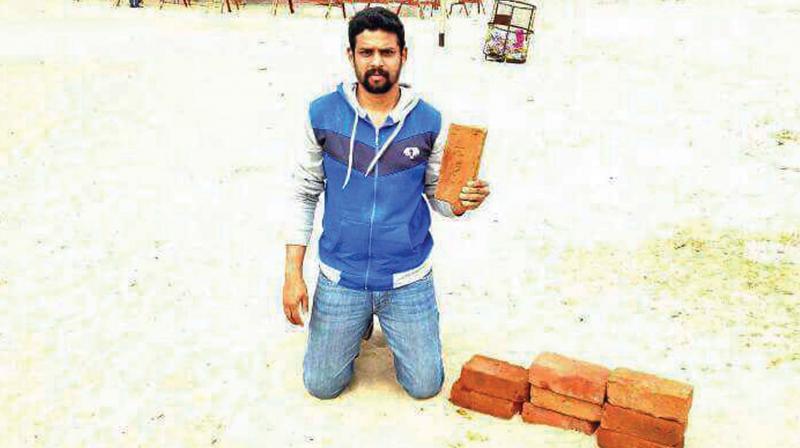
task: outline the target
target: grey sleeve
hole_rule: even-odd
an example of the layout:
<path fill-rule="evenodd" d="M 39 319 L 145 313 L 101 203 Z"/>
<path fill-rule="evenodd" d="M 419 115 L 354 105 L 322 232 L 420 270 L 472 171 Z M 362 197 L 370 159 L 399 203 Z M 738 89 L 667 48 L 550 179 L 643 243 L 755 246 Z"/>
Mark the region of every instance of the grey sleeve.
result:
<path fill-rule="evenodd" d="M 285 219 L 286 244 L 307 246 L 313 229 L 314 215 L 320 193 L 324 190 L 325 178 L 322 162 L 322 149 L 317 141 L 311 124 L 310 117 L 306 114 L 303 143 L 294 150 L 294 157 L 290 171 L 291 175 L 288 208 Z"/>
<path fill-rule="evenodd" d="M 429 203 L 434 210 L 441 215 L 450 218 L 459 217 L 453 213 L 452 206 L 448 202 L 439 200 L 435 198 L 435 191 L 438 185 L 440 169 L 449 127 L 449 123 L 445 122 L 443 118 L 440 131 L 434 143 L 428 162 L 425 174 L 425 186 L 424 191 Z"/>

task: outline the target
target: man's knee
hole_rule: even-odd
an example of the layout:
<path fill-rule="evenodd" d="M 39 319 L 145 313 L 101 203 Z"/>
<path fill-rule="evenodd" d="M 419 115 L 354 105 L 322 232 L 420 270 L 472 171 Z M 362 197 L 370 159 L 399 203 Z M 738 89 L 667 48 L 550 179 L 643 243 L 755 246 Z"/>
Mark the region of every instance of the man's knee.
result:
<path fill-rule="evenodd" d="M 430 398 L 438 394 L 441 390 L 444 380 L 443 372 L 441 368 L 432 369 L 427 372 L 422 372 L 400 381 L 402 386 L 409 395 L 417 399 L 425 399 Z"/>
<path fill-rule="evenodd" d="M 403 386 L 407 393 L 412 397 L 418 399 L 425 399 L 430 398 L 438 394 L 442 387 L 443 381 L 432 381 L 428 382 L 423 382 L 416 384 Z"/>
<path fill-rule="evenodd" d="M 332 399 L 341 394 L 350 382 L 350 377 L 342 375 L 336 376 L 321 374 L 318 372 L 309 372 L 307 369 L 304 373 L 304 384 L 307 391 L 313 396 L 320 399 Z"/>

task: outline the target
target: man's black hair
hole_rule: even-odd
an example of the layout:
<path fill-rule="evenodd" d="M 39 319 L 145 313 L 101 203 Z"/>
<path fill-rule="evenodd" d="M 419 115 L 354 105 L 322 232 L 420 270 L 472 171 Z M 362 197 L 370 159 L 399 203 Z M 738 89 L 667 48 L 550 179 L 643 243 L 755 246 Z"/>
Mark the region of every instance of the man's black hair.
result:
<path fill-rule="evenodd" d="M 378 30 L 382 30 L 396 35 L 399 46 L 401 50 L 405 47 L 405 38 L 404 27 L 397 14 L 383 7 L 369 7 L 360 11 L 350 19 L 348 27 L 349 44 L 351 49 L 355 51 L 356 43 L 356 36 L 367 30 L 373 31 Z"/>

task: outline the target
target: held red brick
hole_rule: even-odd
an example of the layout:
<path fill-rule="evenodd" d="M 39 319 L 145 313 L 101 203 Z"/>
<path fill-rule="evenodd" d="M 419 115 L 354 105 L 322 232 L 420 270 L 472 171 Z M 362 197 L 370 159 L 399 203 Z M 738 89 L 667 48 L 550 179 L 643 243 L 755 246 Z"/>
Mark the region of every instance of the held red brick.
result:
<path fill-rule="evenodd" d="M 602 428 L 626 434 L 667 446 L 675 446 L 683 440 L 686 428 L 686 424 L 669 420 L 656 418 L 645 414 L 615 406 L 607 403 L 604 408 L 601 424 Z"/>
<path fill-rule="evenodd" d="M 471 390 L 507 400 L 519 402 L 528 401 L 530 397 L 530 385 L 527 370 L 523 367 L 511 364 L 506 362 L 480 355 L 474 355 L 462 368 L 460 381 L 464 387 Z"/>
<path fill-rule="evenodd" d="M 520 412 L 522 403 L 498 398 L 472 391 L 464 387 L 460 379 L 452 385 L 450 397 L 450 401 L 458 406 L 497 417 L 507 419 Z"/>
<path fill-rule="evenodd" d="M 649 441 L 625 434 L 605 429 L 601 427 L 597 432 L 597 443 L 600 448 L 683 448 L 684 444 L 683 440 L 679 443 L 675 445 L 664 445 Z"/>
<path fill-rule="evenodd" d="M 527 402 L 523 404 L 522 415 L 522 420 L 528 423 L 545 425 L 568 430 L 578 431 L 590 435 L 594 433 L 598 426 L 598 422 L 592 422 L 561 414 L 557 412 L 538 407 L 532 404 Z"/>
<path fill-rule="evenodd" d="M 477 177 L 488 129 L 479 127 L 460 125 L 453 123 L 449 128 L 441 165 L 439 181 L 435 194 L 435 198 L 449 202 L 453 207 L 454 213 L 459 214 L 463 213 L 465 209 L 459 198 L 462 187 L 466 185 L 467 181 Z"/>
<path fill-rule="evenodd" d="M 529 369 L 529 381 L 534 386 L 574 398 L 600 405 L 604 403 L 605 399 L 607 382 L 610 371 L 605 367 L 590 363 L 573 359 L 560 355 L 546 352 L 539 355 Z"/>
<path fill-rule="evenodd" d="M 603 410 L 602 406 L 581 400 L 558 394 L 548 390 L 535 387 L 531 387 L 531 403 L 536 406 L 588 421 L 600 422 Z"/>
<path fill-rule="evenodd" d="M 647 414 L 656 417 L 687 423 L 693 397 L 693 387 L 689 384 L 662 378 L 649 374 L 622 368 L 614 370 L 609 378 L 608 391 L 608 401 L 613 405 Z"/>

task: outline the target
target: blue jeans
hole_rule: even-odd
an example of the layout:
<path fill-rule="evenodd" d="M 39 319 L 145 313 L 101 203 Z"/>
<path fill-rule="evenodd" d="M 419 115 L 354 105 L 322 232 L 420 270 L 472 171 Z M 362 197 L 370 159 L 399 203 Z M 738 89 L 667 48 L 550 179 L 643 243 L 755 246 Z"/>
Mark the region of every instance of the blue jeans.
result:
<path fill-rule="evenodd" d="M 371 291 L 351 289 L 339 286 L 320 273 L 312 305 L 307 349 L 304 360 L 304 385 L 313 396 L 323 399 L 335 398 L 347 387 L 353 376 L 355 359 L 359 353 L 362 337 L 372 323 L 373 315 L 377 315 L 382 329 L 393 355 L 397 380 L 410 396 L 417 398 L 427 398 L 436 395 L 441 389 L 444 379 L 439 332 L 439 314 L 434 291 L 433 276 L 430 272 L 426 277 L 414 283 L 389 291 Z"/>

